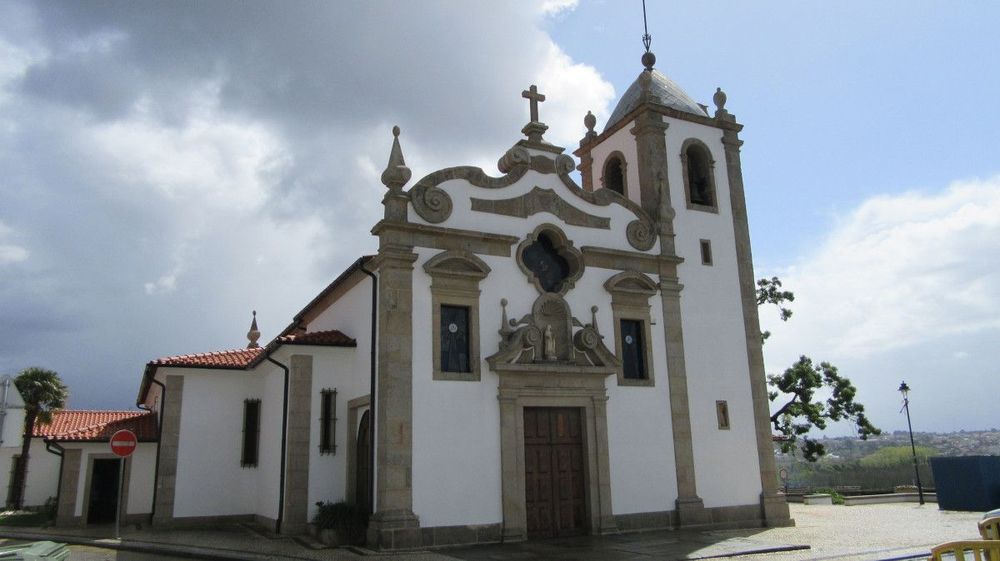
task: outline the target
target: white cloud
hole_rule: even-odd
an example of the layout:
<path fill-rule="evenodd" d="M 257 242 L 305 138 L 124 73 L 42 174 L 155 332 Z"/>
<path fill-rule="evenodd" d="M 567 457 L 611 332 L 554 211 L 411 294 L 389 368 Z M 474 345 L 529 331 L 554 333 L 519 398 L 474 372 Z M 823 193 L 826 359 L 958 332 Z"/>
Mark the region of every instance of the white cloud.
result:
<path fill-rule="evenodd" d="M 176 289 L 177 276 L 174 274 L 170 274 L 161 277 L 154 282 L 150 282 L 144 283 L 144 290 L 147 295 L 151 295 L 162 294 L 172 292 Z"/>
<path fill-rule="evenodd" d="M 107 174 L 116 180 L 114 184 L 126 189 L 152 190 L 150 194 L 188 205 L 187 213 L 197 209 L 215 211 L 221 208 L 247 210 L 259 208 L 264 202 L 268 187 L 263 180 L 288 159 L 287 152 L 281 141 L 260 123 L 232 118 L 219 111 L 216 104 L 217 88 L 206 84 L 198 96 L 193 96 L 190 115 L 180 127 L 166 127 L 151 115 L 150 100 L 142 99 L 128 118 L 96 125 L 93 129 L 81 132 L 81 136 L 89 139 Z"/>
<path fill-rule="evenodd" d="M 602 78 L 594 67 L 580 63 L 576 63 L 558 46 L 550 41 L 547 46 L 535 79 L 540 91 L 546 95 L 546 102 L 542 104 L 539 111 L 540 117 L 550 128 L 546 135 L 551 143 L 566 147 L 572 151 L 586 131 L 583 121 L 587 111 L 592 111 L 600 123 L 608 114 L 608 107 L 615 97 L 614 87 Z M 587 83 L 587 87 L 580 86 Z"/>
<path fill-rule="evenodd" d="M 542 0 L 540 8 L 543 13 L 547 15 L 554 15 L 564 11 L 571 11 L 577 8 L 580 0 Z"/>
<path fill-rule="evenodd" d="M 5 239 L 13 234 L 13 230 L 2 221 L 0 221 L 0 266 L 26 261 L 30 254 L 27 249 L 18 245 L 4 241 Z"/>
<path fill-rule="evenodd" d="M 902 378 L 914 389 L 914 397 L 920 404 L 922 426 L 945 430 L 991 426 L 996 392 L 982 390 L 997 387 L 996 351 L 1000 346 L 1000 217 L 1000 176 L 984 180 L 957 181 L 937 192 L 917 192 L 872 197 L 841 218 L 816 250 L 782 271 L 759 271 L 760 276 L 777 274 L 797 298 L 791 305 L 794 313 L 788 323 L 779 322 L 775 309 L 761 309 L 762 327 L 773 332 L 764 349 L 768 373 L 782 372 L 802 354 L 833 363 L 858 387 L 858 396 L 877 426 L 891 430 L 900 427 L 896 389 Z M 833 433 L 850 434 L 850 427 L 839 425 Z"/>
<path fill-rule="evenodd" d="M 829 356 L 866 357 L 926 343 L 946 336 L 965 335 L 1000 329 L 1000 203 L 1000 176 L 985 180 L 955 182 L 939 193 L 914 193 L 872 197 L 840 220 L 826 240 L 815 252 L 779 275 L 796 296 L 794 314 L 787 326 L 780 324 L 768 310 L 762 311 L 762 323 L 776 335 L 768 344 L 768 354 L 785 363 L 797 353 L 812 352 Z"/>

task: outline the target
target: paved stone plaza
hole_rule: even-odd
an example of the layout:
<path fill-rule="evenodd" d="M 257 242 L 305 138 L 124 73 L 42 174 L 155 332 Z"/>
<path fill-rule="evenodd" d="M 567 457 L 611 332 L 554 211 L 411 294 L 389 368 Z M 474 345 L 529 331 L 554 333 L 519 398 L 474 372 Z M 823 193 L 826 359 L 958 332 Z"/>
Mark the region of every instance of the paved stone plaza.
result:
<path fill-rule="evenodd" d="M 101 537 L 109 528 L 90 528 L 81 530 L 0 528 L 0 535 L 9 538 L 47 539 L 78 544 L 71 559 L 102 559 L 124 561 L 138 557 L 124 551 L 116 554 L 115 549 L 204 559 L 259 560 L 347 560 L 373 558 L 395 561 L 455 561 L 608 560 L 612 561 L 729 558 L 744 560 L 776 559 L 780 561 L 826 560 L 865 561 L 914 558 L 924 556 L 933 545 L 947 541 L 977 538 L 977 522 L 983 513 L 939 511 L 936 504 L 898 503 L 860 506 L 790 505 L 796 527 L 699 532 L 685 531 L 660 531 L 600 537 L 586 537 L 501 545 L 492 545 L 387 555 L 340 549 L 314 549 L 307 541 L 266 535 L 241 526 L 224 529 L 169 531 L 158 529 L 125 529 L 121 545 Z"/>

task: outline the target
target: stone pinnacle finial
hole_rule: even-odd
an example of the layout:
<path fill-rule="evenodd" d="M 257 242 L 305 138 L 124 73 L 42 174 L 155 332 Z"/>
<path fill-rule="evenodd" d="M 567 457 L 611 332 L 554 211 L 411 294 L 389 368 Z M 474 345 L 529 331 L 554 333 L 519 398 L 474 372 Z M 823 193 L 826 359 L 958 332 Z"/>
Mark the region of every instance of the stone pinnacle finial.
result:
<path fill-rule="evenodd" d="M 247 335 L 249 342 L 247 346 L 248 349 L 252 349 L 259 348 L 258 341 L 261 335 L 256 320 L 256 312 L 254 309 L 253 313 L 253 317 L 251 325 Z"/>
<path fill-rule="evenodd" d="M 393 192 L 400 192 L 402 188 L 409 180 L 412 173 L 410 169 L 406 166 L 398 138 L 400 133 L 400 129 L 397 125 L 392 128 L 394 139 L 386 169 L 382 172 L 381 179 L 382 183 Z"/>
<path fill-rule="evenodd" d="M 588 112 L 584 118 L 584 123 L 587 130 L 587 136 L 595 135 L 594 127 L 596 126 L 596 118 L 589 109 Z"/>
<path fill-rule="evenodd" d="M 721 87 L 717 87 L 717 89 L 713 97 L 713 101 L 717 108 L 715 114 L 717 117 L 727 115 L 728 111 L 724 108 L 727 101 L 727 96 L 724 91 L 721 90 Z"/>

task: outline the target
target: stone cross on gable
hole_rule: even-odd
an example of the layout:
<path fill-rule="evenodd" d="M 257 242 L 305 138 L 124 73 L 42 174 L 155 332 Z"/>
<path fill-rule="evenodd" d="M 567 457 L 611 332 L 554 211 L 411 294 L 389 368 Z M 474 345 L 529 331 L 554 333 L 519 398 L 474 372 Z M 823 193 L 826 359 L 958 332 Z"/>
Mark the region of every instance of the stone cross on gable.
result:
<path fill-rule="evenodd" d="M 539 122 L 538 111 L 538 103 L 545 101 L 545 95 L 538 93 L 537 86 L 532 84 L 529 89 L 522 92 L 522 97 L 528 99 L 530 102 L 530 122 Z"/>

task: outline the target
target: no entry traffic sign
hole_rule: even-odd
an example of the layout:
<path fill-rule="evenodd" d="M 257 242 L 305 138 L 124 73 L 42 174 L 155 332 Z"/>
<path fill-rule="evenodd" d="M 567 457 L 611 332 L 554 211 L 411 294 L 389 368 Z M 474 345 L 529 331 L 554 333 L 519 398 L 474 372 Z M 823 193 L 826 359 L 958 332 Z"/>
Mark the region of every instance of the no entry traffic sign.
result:
<path fill-rule="evenodd" d="M 110 444 L 112 452 L 118 456 L 124 458 L 130 456 L 134 451 L 137 445 L 137 437 L 132 431 L 123 429 L 118 431 L 111 436 Z"/>

